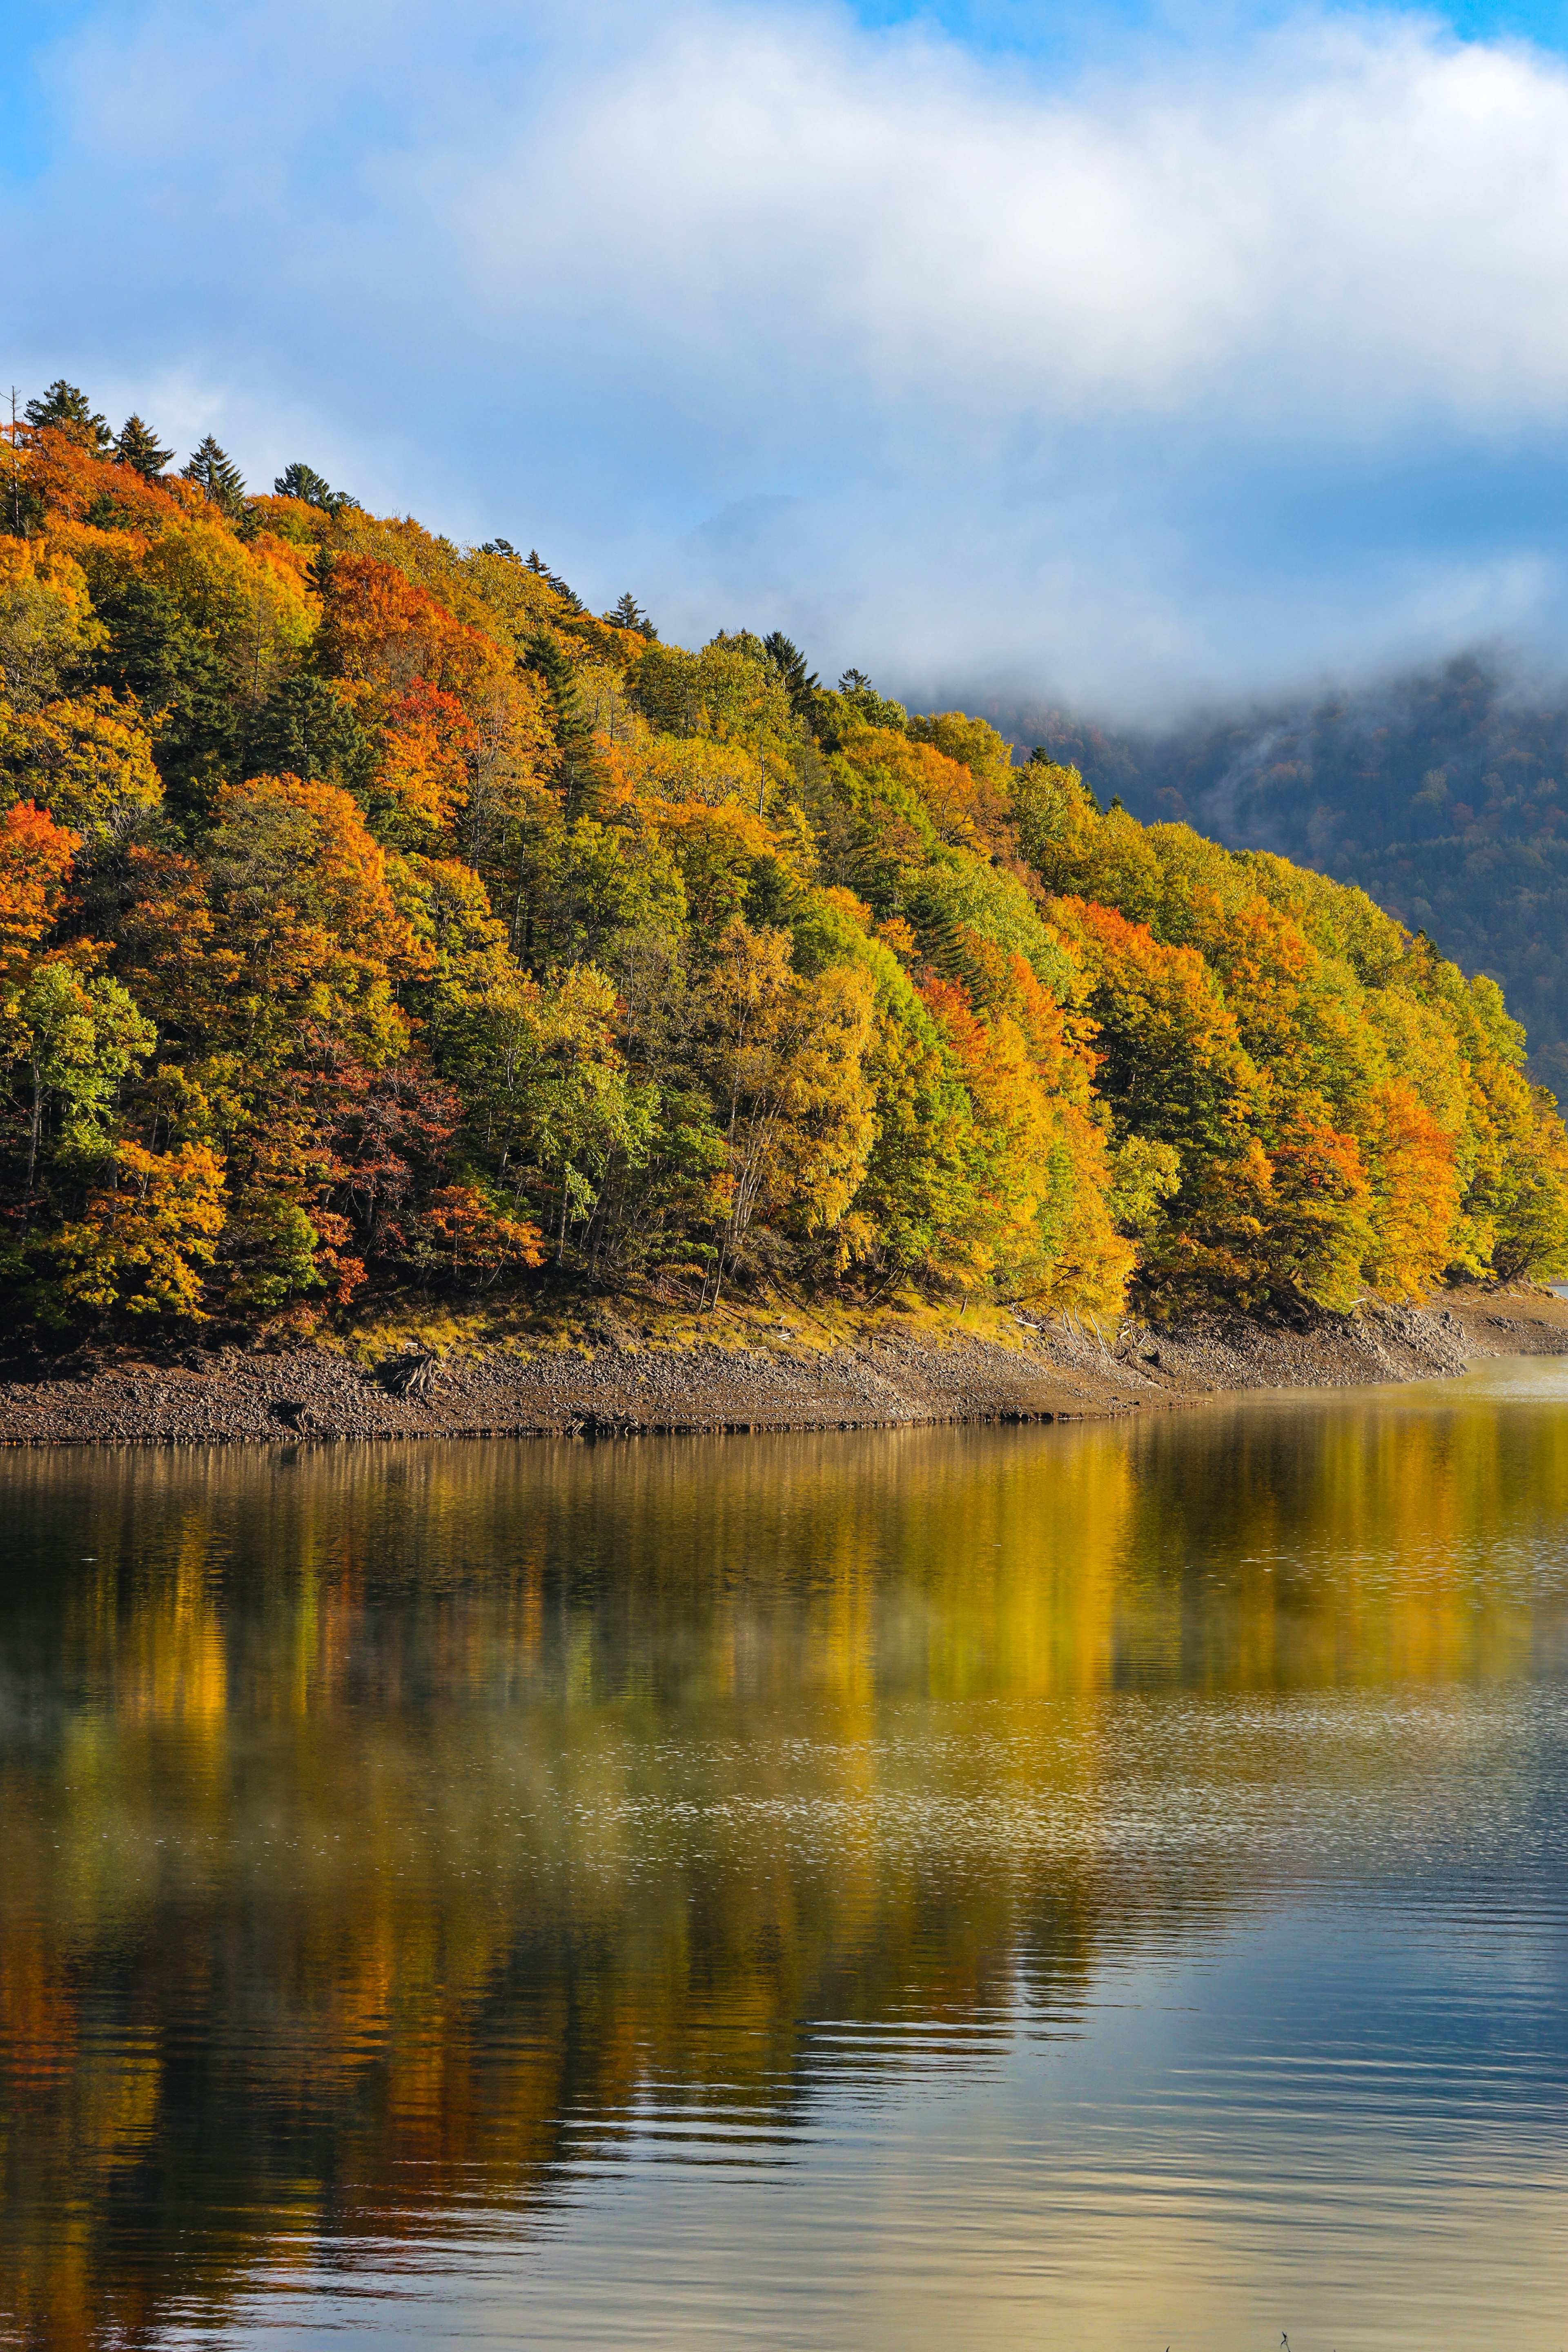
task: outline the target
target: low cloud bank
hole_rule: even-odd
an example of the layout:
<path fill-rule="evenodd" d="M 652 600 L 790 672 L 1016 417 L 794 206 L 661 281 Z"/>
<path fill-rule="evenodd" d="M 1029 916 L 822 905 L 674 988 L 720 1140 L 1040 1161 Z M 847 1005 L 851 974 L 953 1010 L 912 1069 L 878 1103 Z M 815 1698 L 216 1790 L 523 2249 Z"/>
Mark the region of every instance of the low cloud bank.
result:
<path fill-rule="evenodd" d="M 51 154 L 8 198 L 14 372 L 30 386 L 63 369 L 119 413 L 135 404 L 187 442 L 216 428 L 258 481 L 300 454 L 377 505 L 409 508 L 459 534 L 533 541 L 597 604 L 630 583 L 676 634 L 782 624 L 829 670 L 851 659 L 921 701 L 964 679 L 1136 719 L 1196 700 L 1417 661 L 1481 639 L 1546 646 L 1568 619 L 1561 558 L 1568 388 L 1568 70 L 1526 47 L 1466 43 L 1409 17 L 1326 14 L 1145 70 L 1135 49 L 1066 83 L 983 60 L 930 32 L 873 31 L 826 7 L 392 5 L 196 7 L 89 9 L 44 59 L 56 127 Z"/>

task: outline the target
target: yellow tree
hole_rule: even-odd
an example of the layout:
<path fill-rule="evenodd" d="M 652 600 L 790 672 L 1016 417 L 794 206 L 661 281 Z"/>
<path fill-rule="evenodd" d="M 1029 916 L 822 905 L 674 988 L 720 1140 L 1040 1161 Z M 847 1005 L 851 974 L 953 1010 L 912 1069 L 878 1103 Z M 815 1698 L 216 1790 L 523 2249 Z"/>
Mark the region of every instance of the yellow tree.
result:
<path fill-rule="evenodd" d="M 727 1148 L 727 1211 L 712 1269 L 712 1303 L 717 1304 L 724 1279 L 757 1219 L 782 1213 L 808 1234 L 837 1225 L 862 1180 L 874 1135 L 872 1091 L 863 1066 L 872 1035 L 874 988 L 865 970 L 834 963 L 814 979 L 802 978 L 790 968 L 791 937 L 784 929 L 753 929 L 734 915 L 722 930 L 704 991 L 709 1015 L 708 1068 Z"/>

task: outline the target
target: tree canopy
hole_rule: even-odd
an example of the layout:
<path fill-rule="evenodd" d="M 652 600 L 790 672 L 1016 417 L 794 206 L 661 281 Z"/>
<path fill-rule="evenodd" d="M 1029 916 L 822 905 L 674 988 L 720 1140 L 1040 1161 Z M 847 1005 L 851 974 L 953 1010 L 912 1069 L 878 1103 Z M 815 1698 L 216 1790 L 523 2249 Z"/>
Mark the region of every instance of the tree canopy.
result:
<path fill-rule="evenodd" d="M 1119 792 L 1140 816 L 1186 822 L 1237 848 L 1270 848 L 1361 887 L 1413 929 L 1424 930 L 1465 968 L 1498 978 L 1529 1030 L 1531 1071 L 1561 1095 L 1568 1082 L 1568 703 L 1553 689 L 1462 656 L 1439 668 L 1370 687 L 1114 738 L 1049 712 L 1022 721 L 1060 758 L 1077 762 L 1101 797 Z"/>
<path fill-rule="evenodd" d="M 650 1280 L 710 1304 L 737 1284 L 872 1296 L 897 1283 L 1072 1309 L 1348 1308 L 1364 1293 L 1416 1301 L 1447 1275 L 1500 1280 L 1568 1265 L 1568 1138 L 1493 981 L 1470 978 L 1357 887 L 1095 800 L 1076 766 L 1039 752 L 1024 765 L 984 718 L 908 711 L 854 667 L 827 690 L 790 639 L 738 628 L 692 650 L 661 642 L 632 593 L 600 618 L 542 561 L 498 537 L 472 549 L 359 507 L 300 462 L 258 497 L 210 436 L 180 475 L 138 417 L 112 439 L 82 393 L 58 383 L 8 436 L 0 593 L 0 1276 L 11 1311 L 61 1327 L 133 1317 L 306 1324 L 392 1290 Z"/>

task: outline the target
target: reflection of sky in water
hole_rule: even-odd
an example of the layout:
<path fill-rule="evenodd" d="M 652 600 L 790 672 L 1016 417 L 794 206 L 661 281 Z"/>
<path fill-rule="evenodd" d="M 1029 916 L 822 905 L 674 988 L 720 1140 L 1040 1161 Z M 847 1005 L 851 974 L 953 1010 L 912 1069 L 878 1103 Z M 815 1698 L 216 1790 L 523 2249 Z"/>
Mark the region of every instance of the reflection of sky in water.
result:
<path fill-rule="evenodd" d="M 542 2341 L 588 2341 L 609 2304 L 613 2341 L 665 2340 L 639 2312 L 636 2282 L 672 2261 L 682 2283 L 697 2275 L 762 2342 L 919 2346 L 1070 2341 L 1082 2326 L 1105 2346 L 1163 2340 L 1250 2346 L 1275 2313 L 1300 2342 L 1488 2343 L 1514 2279 L 1533 2273 L 1544 2319 L 1564 2248 L 1554 2200 L 1568 2183 L 1558 2154 L 1543 2172 L 1542 2138 L 1563 2145 L 1562 2064 L 1548 2085 L 1531 2080 L 1533 2046 L 1504 2047 L 1469 2008 L 1480 2046 L 1455 2044 L 1446 1970 L 1413 2001 L 1404 1981 L 1409 1942 L 1316 1910 L 1225 1937 L 1203 1963 L 1111 1969 L 1084 2017 L 1082 2038 L 1042 2042 L 1020 2034 L 987 2065 L 937 2065 L 885 2107 L 835 2095 L 799 2148 L 784 2195 L 756 2175 L 727 2179 L 721 2194 L 645 2164 L 628 2195 L 618 2184 L 543 2248 L 527 2308 Z"/>
<path fill-rule="evenodd" d="M 1471 2347 L 1560 2343 L 1568 2137 L 1568 1728 L 1562 1645 L 1568 1611 L 1568 1366 L 1497 1363 L 1458 1383 L 1218 1406 L 1141 1427 L 642 1448 L 437 1448 L 387 1456 L 35 1458 L 3 1465 L 19 1569 L 0 1606 L 0 2053 L 10 2059 L 5 2223 L 16 2340 L 488 2340 L 532 2346 L 1094 2347 Z"/>
<path fill-rule="evenodd" d="M 1565 2102 L 1560 1953 L 1541 1949 L 1521 1921 L 1438 1953 L 1421 1919 L 1367 1918 L 1316 1904 L 1218 1937 L 1202 1956 L 1111 1966 L 1068 2031 L 1020 2002 L 940 2035 L 922 2019 L 821 2028 L 820 2071 L 805 2113 L 782 2136 L 770 2113 L 699 2112 L 656 2084 L 608 2136 L 584 2118 L 565 2198 L 520 2243 L 512 2216 L 457 2213 L 438 2277 L 370 2279 L 341 2301 L 329 2273 L 277 2286 L 248 2315 L 307 2338 L 320 2294 L 333 2294 L 332 2334 L 381 2341 L 419 2324 L 555 2345 L 740 2342 L 803 2347 L 1013 2347 L 1035 2342 L 1254 2346 L 1276 2315 L 1298 2344 L 1407 2345 L 1531 2342 L 1550 2321 L 1563 2279 Z"/>

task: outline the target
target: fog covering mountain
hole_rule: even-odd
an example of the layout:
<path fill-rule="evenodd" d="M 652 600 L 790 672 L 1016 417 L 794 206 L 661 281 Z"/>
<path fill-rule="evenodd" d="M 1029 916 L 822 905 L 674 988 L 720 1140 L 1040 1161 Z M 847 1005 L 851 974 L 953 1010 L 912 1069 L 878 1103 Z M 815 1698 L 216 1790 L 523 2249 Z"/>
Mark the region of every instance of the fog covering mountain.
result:
<path fill-rule="evenodd" d="M 1568 1095 L 1568 691 L 1531 692 L 1499 667 L 1468 656 L 1382 686 L 1196 717 L 1166 729 L 1110 732 L 1058 709 L 1028 705 L 994 713 L 1004 732 L 1077 766 L 1102 803 L 1116 795 L 1142 821 L 1179 820 L 1234 848 L 1268 849 L 1364 888 L 1377 902 L 1472 973 L 1484 971 L 1502 983 L 1510 1011 L 1527 1025 L 1532 1075 L 1562 1097 Z"/>

